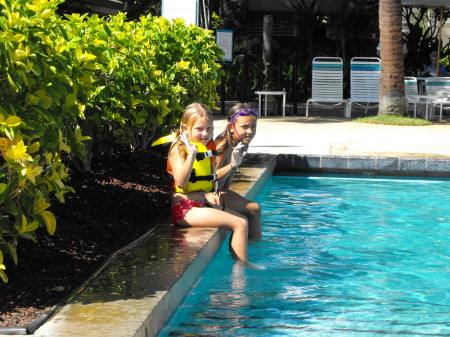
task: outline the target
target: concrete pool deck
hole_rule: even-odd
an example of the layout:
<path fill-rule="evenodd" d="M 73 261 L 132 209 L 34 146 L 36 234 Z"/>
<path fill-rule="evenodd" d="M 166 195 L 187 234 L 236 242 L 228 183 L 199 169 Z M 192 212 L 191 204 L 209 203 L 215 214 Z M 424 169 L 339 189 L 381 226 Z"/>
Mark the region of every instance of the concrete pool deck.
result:
<path fill-rule="evenodd" d="M 438 123 L 428 126 L 396 126 L 359 123 L 340 117 L 313 117 L 307 118 L 300 116 L 288 116 L 284 118 L 280 116 L 269 116 L 258 118 L 257 133 L 249 149 L 249 153 L 267 153 L 276 154 L 283 153 L 307 155 L 363 156 L 442 158 L 450 158 L 450 123 Z M 223 129 L 226 123 L 225 115 L 216 115 L 215 120 L 216 133 Z"/>
<path fill-rule="evenodd" d="M 44 337 L 98 337 L 155 336 L 163 324 L 199 276 L 227 234 L 223 230 L 190 228 L 175 228 L 169 224 L 162 224 L 123 253 L 108 267 L 56 309 L 54 314 L 34 332 L 34 336 Z M 275 169 L 290 171 L 318 171 L 342 173 L 385 174 L 392 175 L 441 176 L 450 177 L 450 124 L 442 123 L 425 127 L 398 127 L 363 124 L 340 118 L 271 117 L 259 118 L 257 135 L 252 143 L 249 156 L 240 170 L 233 189 L 252 200 Z M 216 130 L 220 131 L 226 123 L 224 116 L 218 115 L 215 122 Z M 25 327 L 22 332 L 17 334 L 27 334 Z"/>

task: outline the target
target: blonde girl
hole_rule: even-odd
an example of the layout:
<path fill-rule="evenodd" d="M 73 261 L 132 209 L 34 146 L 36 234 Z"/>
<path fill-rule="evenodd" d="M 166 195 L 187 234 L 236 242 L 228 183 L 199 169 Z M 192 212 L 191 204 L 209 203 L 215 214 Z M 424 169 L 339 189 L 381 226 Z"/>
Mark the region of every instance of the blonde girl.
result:
<path fill-rule="evenodd" d="M 232 107 L 229 111 L 227 118 L 227 124 L 225 130 L 216 137 L 215 141 L 218 153 L 217 162 L 218 185 L 220 192 L 220 196 L 214 195 L 208 195 L 208 202 L 225 207 L 245 216 L 249 222 L 249 239 L 260 239 L 262 235 L 261 224 L 261 212 L 259 204 L 251 201 L 230 190 L 230 186 L 235 172 L 241 163 L 247 151 L 249 145 L 256 134 L 257 119 L 258 113 L 249 104 L 243 103 L 239 103 Z"/>
<path fill-rule="evenodd" d="M 193 103 L 186 107 L 183 113 L 180 129 L 177 133 L 177 137 L 169 152 L 168 163 L 168 172 L 173 175 L 175 185 L 172 194 L 172 218 L 174 224 L 187 226 L 210 227 L 223 227 L 232 231 L 230 246 L 231 252 L 236 259 L 243 261 L 248 261 L 247 243 L 248 233 L 248 222 L 246 217 L 232 210 L 208 203 L 207 197 L 217 184 L 215 172 L 216 165 L 215 154 L 215 145 L 212 140 L 214 128 L 212 114 L 207 107 L 199 103 Z"/>

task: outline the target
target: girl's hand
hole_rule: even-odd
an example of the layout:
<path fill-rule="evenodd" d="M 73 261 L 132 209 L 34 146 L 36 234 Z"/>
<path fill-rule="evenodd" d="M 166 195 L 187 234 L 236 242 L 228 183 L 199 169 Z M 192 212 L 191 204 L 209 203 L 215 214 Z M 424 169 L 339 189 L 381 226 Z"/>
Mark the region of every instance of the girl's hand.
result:
<path fill-rule="evenodd" d="M 241 141 L 239 144 L 238 143 L 234 149 L 233 147 L 233 150 L 231 158 L 231 166 L 233 167 L 237 167 L 242 163 L 243 159 L 246 154 L 245 147 L 243 143 Z"/>
<path fill-rule="evenodd" d="M 190 154 L 194 156 L 194 158 L 197 152 L 197 149 L 195 145 L 190 143 L 190 142 L 188 138 L 187 134 L 183 133 L 180 134 L 180 139 L 183 143 L 188 151 L 188 154 Z"/>

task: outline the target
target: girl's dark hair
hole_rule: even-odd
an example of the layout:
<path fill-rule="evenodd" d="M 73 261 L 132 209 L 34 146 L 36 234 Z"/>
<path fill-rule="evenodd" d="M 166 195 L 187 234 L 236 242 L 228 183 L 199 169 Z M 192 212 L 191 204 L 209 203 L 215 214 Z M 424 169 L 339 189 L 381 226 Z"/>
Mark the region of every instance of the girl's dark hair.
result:
<path fill-rule="evenodd" d="M 217 149 L 219 155 L 224 153 L 227 149 L 233 145 L 233 136 L 228 127 L 230 123 L 234 123 L 232 121 L 233 117 L 237 115 L 241 110 L 242 109 L 252 109 L 251 105 L 247 103 L 239 103 L 230 108 L 230 109 L 227 116 L 227 120 L 228 122 L 226 127 L 224 131 L 218 135 L 216 136 L 215 141 L 216 144 L 223 141 L 224 140 L 226 140 L 222 145 L 221 147 Z"/>

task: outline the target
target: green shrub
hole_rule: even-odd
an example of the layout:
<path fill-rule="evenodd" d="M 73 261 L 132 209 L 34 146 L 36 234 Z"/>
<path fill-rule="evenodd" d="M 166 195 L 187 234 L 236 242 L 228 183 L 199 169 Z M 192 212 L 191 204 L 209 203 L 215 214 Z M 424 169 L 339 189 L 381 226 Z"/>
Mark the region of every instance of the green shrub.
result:
<path fill-rule="evenodd" d="M 67 68 L 58 55 L 58 50 L 47 43 L 58 34 L 59 26 L 54 13 L 57 3 L 43 0 L 28 1 L 18 0 L 1 0 L 0 29 L 0 139 L 3 162 L 0 162 L 0 249 L 10 255 L 17 265 L 17 256 L 15 250 L 19 236 L 36 241 L 35 230 L 40 226 L 45 226 L 50 234 L 54 234 L 56 227 L 56 219 L 48 209 L 50 205 L 49 200 L 51 194 L 63 202 L 65 193 L 73 190 L 63 183 L 69 172 L 60 157 L 73 153 L 83 156 L 84 152 L 80 130 L 76 124 L 78 109 L 69 109 L 65 107 L 68 95 L 71 91 L 70 78 L 66 75 Z M 6 283 L 7 277 L 4 271 L 0 269 L 0 276 Z M 78 144 L 78 152 L 74 151 L 68 144 Z"/>
<path fill-rule="evenodd" d="M 221 70 L 217 60 L 221 53 L 210 32 L 177 20 L 170 22 L 164 19 L 150 16 L 142 17 L 139 22 L 129 22 L 123 13 L 106 20 L 95 16 L 72 15 L 62 18 L 54 13 L 61 0 L 0 0 L 0 147 L 1 151 L 0 164 L 0 277 L 7 283 L 4 261 L 5 252 L 17 265 L 16 247 L 20 238 L 37 239 L 35 230 L 43 225 L 51 235 L 56 231 L 56 219 L 49 209 L 54 198 L 63 202 L 65 193 L 74 192 L 65 182 L 69 175 L 65 163 L 72 161 L 89 168 L 89 160 L 95 153 L 94 149 L 105 151 L 115 146 L 137 147 L 145 148 L 157 132 L 167 131 L 178 123 L 183 107 L 195 100 L 213 106 L 217 97 L 216 89 Z"/>

